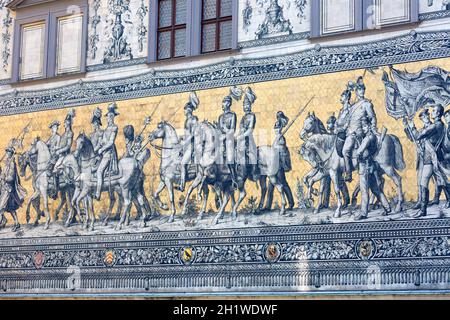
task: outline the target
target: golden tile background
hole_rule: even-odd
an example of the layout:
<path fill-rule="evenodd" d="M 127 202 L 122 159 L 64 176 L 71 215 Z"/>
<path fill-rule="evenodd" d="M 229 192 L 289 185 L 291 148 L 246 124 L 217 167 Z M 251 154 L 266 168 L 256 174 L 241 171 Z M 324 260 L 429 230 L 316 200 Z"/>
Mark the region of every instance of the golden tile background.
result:
<path fill-rule="evenodd" d="M 309 164 L 300 158 L 297 151 L 302 143 L 299 136 L 307 112 L 313 111 L 324 123 L 332 113 L 338 113 L 341 106 L 339 99 L 348 81 L 354 81 L 363 74 L 364 70 L 351 71 L 259 83 L 246 84 L 241 86 L 251 86 L 257 97 L 252 109 L 257 117 L 255 136 L 258 145 L 271 144 L 276 111 L 282 110 L 291 120 L 301 107 L 313 96 L 316 96 L 306 111 L 288 132 L 286 136 L 291 152 L 293 170 L 287 176 L 295 198 L 296 181 L 302 178 L 310 169 Z M 184 117 L 183 106 L 188 100 L 189 92 L 184 93 L 144 98 L 118 102 L 118 110 L 121 114 L 115 119 L 120 131 L 116 142 L 120 158 L 125 151 L 124 142 L 123 127 L 128 124 L 134 125 L 136 134 L 141 130 L 144 118 L 152 113 L 156 105 L 160 105 L 147 132 L 151 132 L 161 119 L 169 120 L 177 130 L 179 135 L 183 134 Z M 366 97 L 372 100 L 377 114 L 379 129 L 383 125 L 388 129 L 388 133 L 398 135 L 402 144 L 407 168 L 402 172 L 404 193 L 406 201 L 415 200 L 417 195 L 414 146 L 405 136 L 402 123 L 388 116 L 385 109 L 385 94 L 384 85 L 381 80 L 382 72 L 380 68 L 375 75 L 367 73 L 365 77 Z M 23 142 L 26 150 L 33 139 L 38 136 L 45 140 L 51 135 L 47 125 L 56 118 L 62 123 L 68 110 L 56 110 L 0 117 L 0 146 L 2 154 L 10 139 L 19 134 L 28 121 L 32 119 L 32 129 Z M 221 113 L 221 102 L 224 96 L 229 95 L 229 87 L 197 91 L 200 102 L 199 108 L 195 113 L 201 120 L 206 119 L 214 122 Z M 73 127 L 75 139 L 83 129 L 87 134 L 92 131 L 90 123 L 93 110 L 99 106 L 105 114 L 107 104 L 95 104 L 77 107 Z M 145 188 L 148 198 L 150 195 L 150 186 L 159 182 L 159 159 L 155 157 L 152 149 L 152 157 L 145 167 L 146 181 Z M 450 59 L 441 59 L 394 66 L 401 70 L 405 69 L 409 72 L 416 72 L 429 65 L 435 65 L 445 69 L 450 69 Z M 254 183 L 247 182 L 247 199 L 251 196 L 260 197 Z M 395 185 L 388 179 L 385 188 L 386 195 L 390 198 L 395 196 Z M 242 102 L 233 101 L 233 110 L 238 114 L 238 123 L 243 114 Z M 108 207 L 108 200 L 104 195 L 101 202 L 96 204 L 97 215 Z M 30 197 L 33 191 L 30 180 L 21 180 Z M 59 201 L 50 200 L 50 210 L 53 215 Z M 19 212 L 20 220 L 24 221 L 25 211 L 23 207 Z M 274 203 L 279 201 L 279 196 L 275 190 Z M 180 198 L 181 192 L 175 191 L 176 199 Z M 162 199 L 166 200 L 165 190 L 162 194 Z M 354 182 L 350 187 L 351 193 L 354 188 Z M 64 133 L 62 124 L 59 133 Z M 103 127 L 107 121 L 103 116 Z M 248 202 L 244 199 L 243 206 Z M 171 116 L 177 110 L 176 115 Z M 31 172 L 27 171 L 27 177 Z"/>

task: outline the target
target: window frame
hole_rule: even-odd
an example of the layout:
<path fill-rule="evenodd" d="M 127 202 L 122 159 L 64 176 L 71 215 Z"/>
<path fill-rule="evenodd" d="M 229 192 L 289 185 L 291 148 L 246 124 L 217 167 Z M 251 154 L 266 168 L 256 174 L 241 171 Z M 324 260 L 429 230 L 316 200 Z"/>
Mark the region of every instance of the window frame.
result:
<path fill-rule="evenodd" d="M 57 78 L 75 74 L 82 74 L 86 72 L 89 9 L 87 0 L 41 0 L 28 3 L 27 1 L 14 1 L 9 4 L 9 8 L 16 12 L 13 40 L 13 58 L 11 83 L 25 82 L 50 78 Z M 82 36 L 81 53 L 80 70 L 66 73 L 57 74 L 56 66 L 57 53 L 58 19 L 67 16 L 82 14 L 83 18 L 82 23 Z M 43 73 L 42 77 L 38 77 L 27 79 L 21 79 L 21 62 L 22 38 L 22 29 L 24 26 L 41 22 L 45 22 L 45 37 L 44 52 Z M 78 11 L 67 11 L 75 5 Z"/>
<path fill-rule="evenodd" d="M 172 0 L 171 19 L 171 26 L 161 27 L 159 25 L 159 17 L 160 11 L 161 1 L 158 1 L 158 5 L 156 14 L 157 16 L 157 21 L 158 25 L 157 30 L 156 56 L 158 61 L 168 60 L 185 57 L 187 53 L 186 42 L 185 43 L 185 55 L 179 56 L 175 56 L 175 36 L 176 30 L 186 29 L 186 38 L 188 33 L 187 30 L 187 22 L 188 18 L 187 13 L 190 1 L 186 0 L 186 18 L 184 24 L 176 24 L 176 4 L 177 0 Z M 160 59 L 158 56 L 159 48 L 159 39 L 160 33 L 171 31 L 170 32 L 171 37 L 170 42 L 170 58 L 164 58 Z"/>
<path fill-rule="evenodd" d="M 311 38 L 317 38 L 341 35 L 362 31 L 374 30 L 416 23 L 419 21 L 419 0 L 410 0 L 410 19 L 406 21 L 395 22 L 387 24 L 381 26 L 377 26 L 373 23 L 368 22 L 376 19 L 370 20 L 371 13 L 367 10 L 374 4 L 376 0 L 354 0 L 355 4 L 355 26 L 353 30 L 340 31 L 323 34 L 322 15 L 322 6 L 323 0 L 318 0 L 311 3 Z"/>
<path fill-rule="evenodd" d="M 176 59 L 181 59 L 190 57 L 207 55 L 236 50 L 238 49 L 238 23 L 239 15 L 238 0 L 232 0 L 232 40 L 231 49 L 201 53 L 202 37 L 202 15 L 203 1 L 195 0 L 188 0 L 186 23 L 186 54 L 184 57 L 180 57 L 169 59 L 158 60 L 158 47 L 159 5 L 158 0 L 149 0 L 149 21 L 148 44 L 148 52 L 147 63 L 167 62 Z"/>
<path fill-rule="evenodd" d="M 200 39 L 201 43 L 200 50 L 201 54 L 207 54 L 216 52 L 227 51 L 232 50 L 233 44 L 231 43 L 229 48 L 224 49 L 220 49 L 220 23 L 230 21 L 233 25 L 233 8 L 230 16 L 221 17 L 220 14 L 221 10 L 221 6 L 222 0 L 216 0 L 216 14 L 215 18 L 204 19 L 203 15 L 205 3 L 205 0 L 201 0 L 202 5 L 201 6 L 201 34 Z M 207 25 L 211 25 L 215 24 L 216 29 L 215 40 L 215 50 L 203 52 L 203 41 L 204 27 Z"/>

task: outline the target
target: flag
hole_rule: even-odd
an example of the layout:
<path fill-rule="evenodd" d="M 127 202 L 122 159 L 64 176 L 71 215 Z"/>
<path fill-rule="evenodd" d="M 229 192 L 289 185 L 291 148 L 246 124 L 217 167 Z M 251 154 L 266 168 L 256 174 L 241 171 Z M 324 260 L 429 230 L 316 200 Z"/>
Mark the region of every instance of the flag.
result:
<path fill-rule="evenodd" d="M 448 72 L 438 67 L 432 66 L 424 67 L 419 73 L 409 73 L 405 71 L 399 71 L 390 66 L 392 81 L 386 71 L 383 74 L 382 81 L 384 82 L 386 91 L 386 108 L 389 115 L 397 119 L 407 116 L 412 119 L 418 110 L 432 103 L 437 103 L 441 104 L 445 107 L 450 104 L 450 78 Z"/>

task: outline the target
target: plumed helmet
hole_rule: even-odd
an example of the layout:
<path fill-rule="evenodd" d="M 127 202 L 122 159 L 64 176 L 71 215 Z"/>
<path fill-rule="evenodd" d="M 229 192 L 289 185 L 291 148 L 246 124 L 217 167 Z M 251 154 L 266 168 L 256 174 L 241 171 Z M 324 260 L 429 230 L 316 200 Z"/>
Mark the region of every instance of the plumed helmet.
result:
<path fill-rule="evenodd" d="M 76 112 L 75 114 L 75 109 L 70 109 L 66 116 L 65 121 L 69 121 L 72 125 L 73 121 L 74 116 L 75 118 Z"/>
<path fill-rule="evenodd" d="M 242 97 L 244 93 L 242 89 L 236 86 L 234 86 L 230 88 L 230 96 L 237 101 L 239 101 Z"/>
<path fill-rule="evenodd" d="M 128 141 L 133 141 L 134 139 L 134 127 L 131 125 L 126 125 L 123 129 L 123 133 L 126 139 L 130 140 Z"/>
<path fill-rule="evenodd" d="M 232 102 L 232 97 L 230 96 L 226 96 L 223 98 L 223 102 L 226 103 L 231 106 Z"/>
<path fill-rule="evenodd" d="M 278 111 L 276 115 L 277 121 L 278 122 L 280 126 L 284 128 L 289 123 L 289 119 L 282 111 Z"/>
<path fill-rule="evenodd" d="M 93 112 L 93 114 L 92 118 L 91 123 L 97 123 L 101 126 L 102 125 L 101 118 L 102 114 L 102 110 L 100 108 L 96 108 Z"/>
<path fill-rule="evenodd" d="M 189 102 L 187 103 L 186 104 L 184 108 L 186 111 L 186 109 L 190 109 L 193 111 L 197 109 L 199 105 L 200 102 L 198 97 L 195 91 L 193 91 L 192 93 L 191 91 L 189 98 Z"/>
<path fill-rule="evenodd" d="M 248 104 L 252 105 L 255 101 L 257 97 L 256 96 L 252 90 L 251 87 L 247 87 L 244 92 L 245 93 L 244 104 L 248 103 Z"/>
<path fill-rule="evenodd" d="M 366 89 L 364 82 L 364 80 L 362 76 L 359 76 L 356 83 L 356 89 Z"/>

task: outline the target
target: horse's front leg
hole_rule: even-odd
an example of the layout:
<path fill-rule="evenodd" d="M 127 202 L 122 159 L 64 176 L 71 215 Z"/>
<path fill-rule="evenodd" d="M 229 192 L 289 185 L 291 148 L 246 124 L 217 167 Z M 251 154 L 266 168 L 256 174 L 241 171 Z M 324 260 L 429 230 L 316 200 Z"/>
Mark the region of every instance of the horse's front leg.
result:
<path fill-rule="evenodd" d="M 166 186 L 166 183 L 163 181 L 161 181 L 158 186 L 154 194 L 154 199 L 160 208 L 160 209 L 164 210 L 168 210 L 169 209 L 168 206 L 161 201 L 159 196 L 162 191 L 163 191 Z"/>
<path fill-rule="evenodd" d="M 89 222 L 88 229 L 89 231 L 93 231 L 94 230 L 95 220 L 95 215 L 94 210 L 93 199 L 91 195 L 87 195 L 86 197 L 86 201 L 87 205 L 86 208 L 87 212 L 90 217 L 89 219 L 90 223 Z"/>
<path fill-rule="evenodd" d="M 337 207 L 335 211 L 334 217 L 336 218 L 340 218 L 342 213 L 341 211 L 342 209 L 342 202 L 341 195 L 340 180 L 338 174 L 335 172 L 333 172 L 330 176 L 334 186 L 334 189 L 337 201 Z"/>
<path fill-rule="evenodd" d="M 174 192 L 173 185 L 172 181 L 168 178 L 165 179 L 165 184 L 167 187 L 170 204 L 170 206 L 171 214 L 169 218 L 168 223 L 170 223 L 174 222 L 176 212 L 174 196 Z M 188 198 L 187 196 L 186 199 Z"/>
<path fill-rule="evenodd" d="M 114 191 L 109 193 L 109 198 L 110 200 L 108 209 L 106 213 L 106 215 L 103 221 L 103 225 L 105 226 L 107 225 L 111 215 L 113 209 L 115 204 L 116 200 L 114 193 Z"/>
<path fill-rule="evenodd" d="M 60 193 L 60 195 L 61 199 L 59 204 L 55 212 L 55 221 L 59 220 L 58 219 L 59 214 L 63 207 L 66 203 L 66 194 L 65 192 L 61 190 Z"/>
<path fill-rule="evenodd" d="M 51 219 L 48 203 L 48 196 L 47 191 L 48 187 L 46 183 L 43 183 L 40 187 L 40 193 L 42 197 L 43 201 L 44 211 L 46 218 L 46 222 L 44 228 L 44 229 L 48 229 Z"/>
<path fill-rule="evenodd" d="M 195 189 L 201 184 L 203 179 L 202 175 L 198 174 L 193 182 L 189 188 L 186 195 L 185 194 L 185 198 L 182 211 L 181 214 L 183 217 L 186 213 L 187 215 L 187 207 L 189 202 L 190 196 L 194 189 Z"/>
<path fill-rule="evenodd" d="M 199 220 L 202 219 L 203 216 L 206 211 L 207 203 L 209 195 L 210 189 L 209 191 L 209 186 L 205 184 L 203 184 L 203 203 L 201 209 L 199 213 L 199 217 L 198 218 Z"/>
<path fill-rule="evenodd" d="M 267 178 L 262 176 L 259 179 L 260 189 L 261 187 L 261 193 L 260 200 L 258 208 L 259 211 L 263 211 L 264 209 L 264 205 L 265 199 L 267 192 Z"/>
<path fill-rule="evenodd" d="M 242 182 L 240 187 L 239 190 L 239 196 L 238 200 L 233 207 L 232 218 L 233 220 L 237 219 L 237 211 L 242 202 L 245 198 L 247 194 L 245 188 L 245 182 Z"/>
<path fill-rule="evenodd" d="M 224 192 L 224 197 L 223 197 L 221 206 L 217 214 L 211 223 L 213 225 L 214 225 L 218 224 L 219 220 L 223 218 L 224 211 L 229 201 L 230 197 L 230 193 L 234 191 L 229 190 L 229 191 Z"/>
<path fill-rule="evenodd" d="M 30 205 L 32 204 L 35 209 L 36 213 L 36 217 L 33 223 L 33 225 L 37 226 L 41 215 L 40 204 L 40 194 L 39 190 L 35 190 L 33 194 L 30 198 L 28 202 L 26 215 L 27 223 L 29 222 L 30 218 L 30 214 L 29 209 L 30 211 Z"/>
<path fill-rule="evenodd" d="M 123 202 L 123 206 L 121 215 L 120 220 L 115 229 L 115 230 L 119 230 L 122 229 L 123 225 L 125 224 L 126 218 L 131 208 L 131 195 L 130 191 L 127 187 L 123 186 L 122 189 Z"/>
<path fill-rule="evenodd" d="M 135 205 L 139 206 L 140 209 L 142 213 L 140 219 L 141 217 L 141 221 L 140 225 L 142 228 L 146 227 L 146 221 L 149 213 L 147 210 L 145 201 L 144 197 L 145 196 L 140 193 L 137 193 L 135 197 L 134 196 L 136 202 Z"/>

